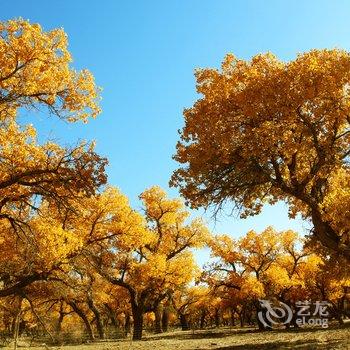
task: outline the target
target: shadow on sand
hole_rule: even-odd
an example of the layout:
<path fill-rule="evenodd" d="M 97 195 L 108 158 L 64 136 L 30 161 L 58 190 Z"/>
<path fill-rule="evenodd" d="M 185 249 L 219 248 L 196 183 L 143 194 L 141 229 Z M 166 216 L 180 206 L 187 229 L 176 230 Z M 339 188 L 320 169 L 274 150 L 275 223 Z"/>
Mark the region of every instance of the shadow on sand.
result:
<path fill-rule="evenodd" d="M 314 339 L 288 340 L 290 341 L 279 340 L 261 343 L 262 344 L 251 343 L 228 345 L 217 347 L 219 344 L 215 341 L 227 337 L 238 336 L 249 334 L 271 334 L 275 333 L 282 334 L 298 334 L 320 332 L 319 328 L 280 329 L 267 332 L 262 332 L 256 329 L 249 328 L 245 329 L 238 329 L 232 328 L 230 329 L 220 329 L 204 330 L 170 333 L 162 335 L 158 335 L 156 338 L 150 337 L 149 340 L 153 339 L 182 340 L 209 339 L 213 339 L 213 346 L 202 350 L 211 350 L 215 347 L 215 350 L 289 350 L 293 349 L 304 350 L 311 350 L 315 349 L 328 350 L 350 350 L 350 338 L 349 341 L 349 345 L 344 345 L 344 342 L 340 340 L 331 340 L 326 343 L 318 341 Z M 332 329 L 350 329 L 350 324 L 339 326 L 333 326 Z"/>

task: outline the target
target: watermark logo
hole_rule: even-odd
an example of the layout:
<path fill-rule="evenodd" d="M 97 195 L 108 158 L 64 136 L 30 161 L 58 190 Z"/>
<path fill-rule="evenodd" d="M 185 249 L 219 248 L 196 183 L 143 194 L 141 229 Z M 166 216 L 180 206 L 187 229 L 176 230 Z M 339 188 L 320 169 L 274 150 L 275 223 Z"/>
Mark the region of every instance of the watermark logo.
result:
<path fill-rule="evenodd" d="M 278 302 L 278 306 L 274 305 L 269 300 L 259 300 L 260 304 L 262 310 L 258 312 L 258 316 L 259 320 L 266 328 L 270 328 L 274 325 L 285 325 L 290 324 L 292 320 L 296 325 L 301 326 L 305 325 L 314 326 L 319 326 L 326 329 L 328 326 L 328 319 L 329 313 L 327 310 L 328 302 L 324 301 L 317 301 L 313 302 L 309 301 L 299 301 L 295 303 L 295 311 L 288 305 L 282 302 Z"/>
<path fill-rule="evenodd" d="M 291 322 L 293 316 L 293 312 L 291 308 L 286 304 L 280 301 L 280 306 L 277 307 L 272 305 L 269 300 L 259 300 L 261 308 L 264 310 L 258 312 L 258 317 L 261 323 L 266 327 L 270 327 L 274 324 L 287 324 Z"/>

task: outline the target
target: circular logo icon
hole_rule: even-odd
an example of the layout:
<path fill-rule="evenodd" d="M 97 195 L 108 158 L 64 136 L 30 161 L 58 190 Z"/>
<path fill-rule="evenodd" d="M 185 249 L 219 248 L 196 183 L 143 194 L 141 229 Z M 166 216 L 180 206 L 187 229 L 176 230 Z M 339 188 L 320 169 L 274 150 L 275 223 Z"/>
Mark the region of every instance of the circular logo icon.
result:
<path fill-rule="evenodd" d="M 293 316 L 293 312 L 291 308 L 286 304 L 282 302 L 279 302 L 279 306 L 274 306 L 267 300 L 259 300 L 262 310 L 258 312 L 258 317 L 260 322 L 266 327 L 270 327 L 274 324 L 287 324 L 291 321 Z"/>

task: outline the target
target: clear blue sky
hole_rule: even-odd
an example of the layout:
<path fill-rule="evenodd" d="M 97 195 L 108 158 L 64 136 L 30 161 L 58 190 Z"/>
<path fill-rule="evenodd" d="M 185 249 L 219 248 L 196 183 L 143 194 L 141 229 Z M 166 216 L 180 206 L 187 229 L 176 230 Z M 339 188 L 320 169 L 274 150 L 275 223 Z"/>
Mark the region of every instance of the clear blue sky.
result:
<path fill-rule="evenodd" d="M 39 23 L 47 30 L 63 26 L 69 37 L 69 46 L 74 58 L 75 68 L 87 68 L 92 71 L 99 86 L 103 88 L 102 114 L 98 119 L 87 124 L 70 125 L 42 116 L 35 123 L 43 138 L 55 138 L 62 143 L 71 143 L 78 139 L 96 139 L 98 152 L 108 157 L 110 162 L 108 170 L 110 183 L 119 187 L 137 205 L 137 195 L 151 185 L 158 184 L 168 190 L 171 195 L 177 195 L 176 189 L 168 189 L 168 180 L 176 164 L 171 158 L 178 138 L 177 130 L 183 125 L 182 110 L 196 99 L 193 71 L 197 67 L 218 67 L 225 54 L 231 52 L 241 58 L 247 59 L 260 52 L 271 51 L 285 61 L 294 58 L 296 53 L 315 48 L 350 48 L 350 2 L 329 0 L 285 1 L 250 1 L 246 0 L 214 1 L 105 1 L 62 0 L 58 1 L 19 0 L 14 3 L 2 3 L 1 20 L 20 17 Z M 217 224 L 209 222 L 216 232 L 227 232 L 236 237 L 243 234 L 249 229 L 261 230 L 271 223 L 278 229 L 292 228 L 302 232 L 305 225 L 300 221 L 288 221 L 286 207 L 282 204 L 265 210 L 262 215 L 246 220 L 240 220 L 223 216 Z M 203 262 L 207 255 L 201 254 L 198 259 Z"/>

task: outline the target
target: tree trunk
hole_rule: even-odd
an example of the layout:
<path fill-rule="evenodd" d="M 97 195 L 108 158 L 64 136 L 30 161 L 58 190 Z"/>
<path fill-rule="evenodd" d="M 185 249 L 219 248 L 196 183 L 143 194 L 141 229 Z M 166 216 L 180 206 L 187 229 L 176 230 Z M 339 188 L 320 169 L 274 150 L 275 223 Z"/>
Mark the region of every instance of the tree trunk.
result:
<path fill-rule="evenodd" d="M 108 322 L 110 319 L 110 324 L 115 328 L 118 330 L 120 329 L 119 324 L 118 324 L 114 310 L 107 304 L 109 303 L 104 303 L 104 305 L 107 311 L 109 319 L 108 318 Z"/>
<path fill-rule="evenodd" d="M 15 326 L 14 335 L 14 350 L 17 350 L 18 346 L 19 331 L 20 317 L 20 312 L 18 312 L 18 314 L 16 316 Z"/>
<path fill-rule="evenodd" d="M 140 340 L 142 339 L 143 323 L 143 308 L 133 305 L 132 309 L 133 319 L 133 340 Z"/>
<path fill-rule="evenodd" d="M 235 312 L 232 308 L 230 311 L 230 316 L 231 316 L 230 318 L 231 322 L 231 326 L 234 327 L 235 327 Z"/>
<path fill-rule="evenodd" d="M 86 315 L 85 314 L 78 306 L 75 301 L 70 301 L 69 300 L 68 305 L 70 305 L 75 313 L 81 318 L 84 323 L 86 330 L 90 340 L 93 341 L 94 339 L 94 335 L 93 330 L 89 321 Z"/>
<path fill-rule="evenodd" d="M 220 327 L 220 309 L 216 309 L 215 312 L 215 325 L 217 328 Z"/>
<path fill-rule="evenodd" d="M 14 340 L 14 350 L 17 350 L 19 334 L 20 323 L 21 315 L 21 307 L 22 301 L 21 299 L 18 310 L 16 314 L 15 320 L 14 331 L 14 336 L 13 334 Z"/>
<path fill-rule="evenodd" d="M 344 323 L 343 317 L 345 306 L 345 297 L 343 297 L 338 301 L 337 314 L 337 319 L 340 325 L 343 325 Z"/>
<path fill-rule="evenodd" d="M 58 318 L 55 330 L 56 337 L 58 337 L 60 334 L 62 330 L 62 326 L 63 320 L 65 316 L 65 314 L 62 309 L 61 309 L 59 313 L 59 318 Z"/>
<path fill-rule="evenodd" d="M 94 302 L 91 296 L 89 296 L 88 299 L 88 305 L 91 311 L 93 312 L 94 316 L 95 316 L 97 329 L 99 336 L 100 339 L 105 339 L 105 335 L 104 328 L 102 321 L 100 312 L 94 303 Z"/>
<path fill-rule="evenodd" d="M 155 319 L 154 328 L 154 332 L 157 334 L 162 333 L 162 329 L 161 325 L 162 319 L 162 310 L 160 305 L 157 305 L 154 311 Z"/>
<path fill-rule="evenodd" d="M 267 312 L 266 309 L 262 308 L 257 310 L 257 320 L 259 330 L 264 331 L 268 330 L 272 330 L 272 326 L 265 316 L 264 316 L 263 317 L 266 324 L 263 324 L 260 320 L 258 316 L 258 313 L 261 312 L 262 312 L 263 315 Z"/>
<path fill-rule="evenodd" d="M 162 328 L 163 332 L 167 332 L 168 331 L 169 319 L 169 309 L 166 305 L 163 310 L 162 319 Z"/>
<path fill-rule="evenodd" d="M 322 218 L 322 215 L 319 210 L 316 206 L 313 207 L 309 205 L 311 209 L 311 218 L 314 228 L 314 235 L 322 244 L 338 254 L 343 255 L 350 261 L 350 252 L 348 246 L 343 247 L 340 240 L 340 237 L 336 231 L 332 227 L 329 223 Z"/>
<path fill-rule="evenodd" d="M 131 317 L 129 313 L 130 312 L 126 312 L 124 313 L 125 315 L 125 319 L 124 328 L 125 336 L 126 336 L 130 333 L 131 329 Z"/>
<path fill-rule="evenodd" d="M 180 322 L 182 330 L 183 331 L 189 330 L 190 329 L 189 326 L 186 315 L 184 314 L 180 314 Z"/>
<path fill-rule="evenodd" d="M 243 328 L 245 324 L 245 311 L 243 308 L 239 314 L 240 323 L 240 327 Z"/>
<path fill-rule="evenodd" d="M 204 309 L 201 310 L 200 323 L 200 329 L 204 329 L 205 325 L 206 310 Z"/>
<path fill-rule="evenodd" d="M 245 313 L 245 317 L 249 326 L 254 325 L 253 318 L 253 313 L 251 309 L 249 309 L 247 313 L 247 310 Z"/>

